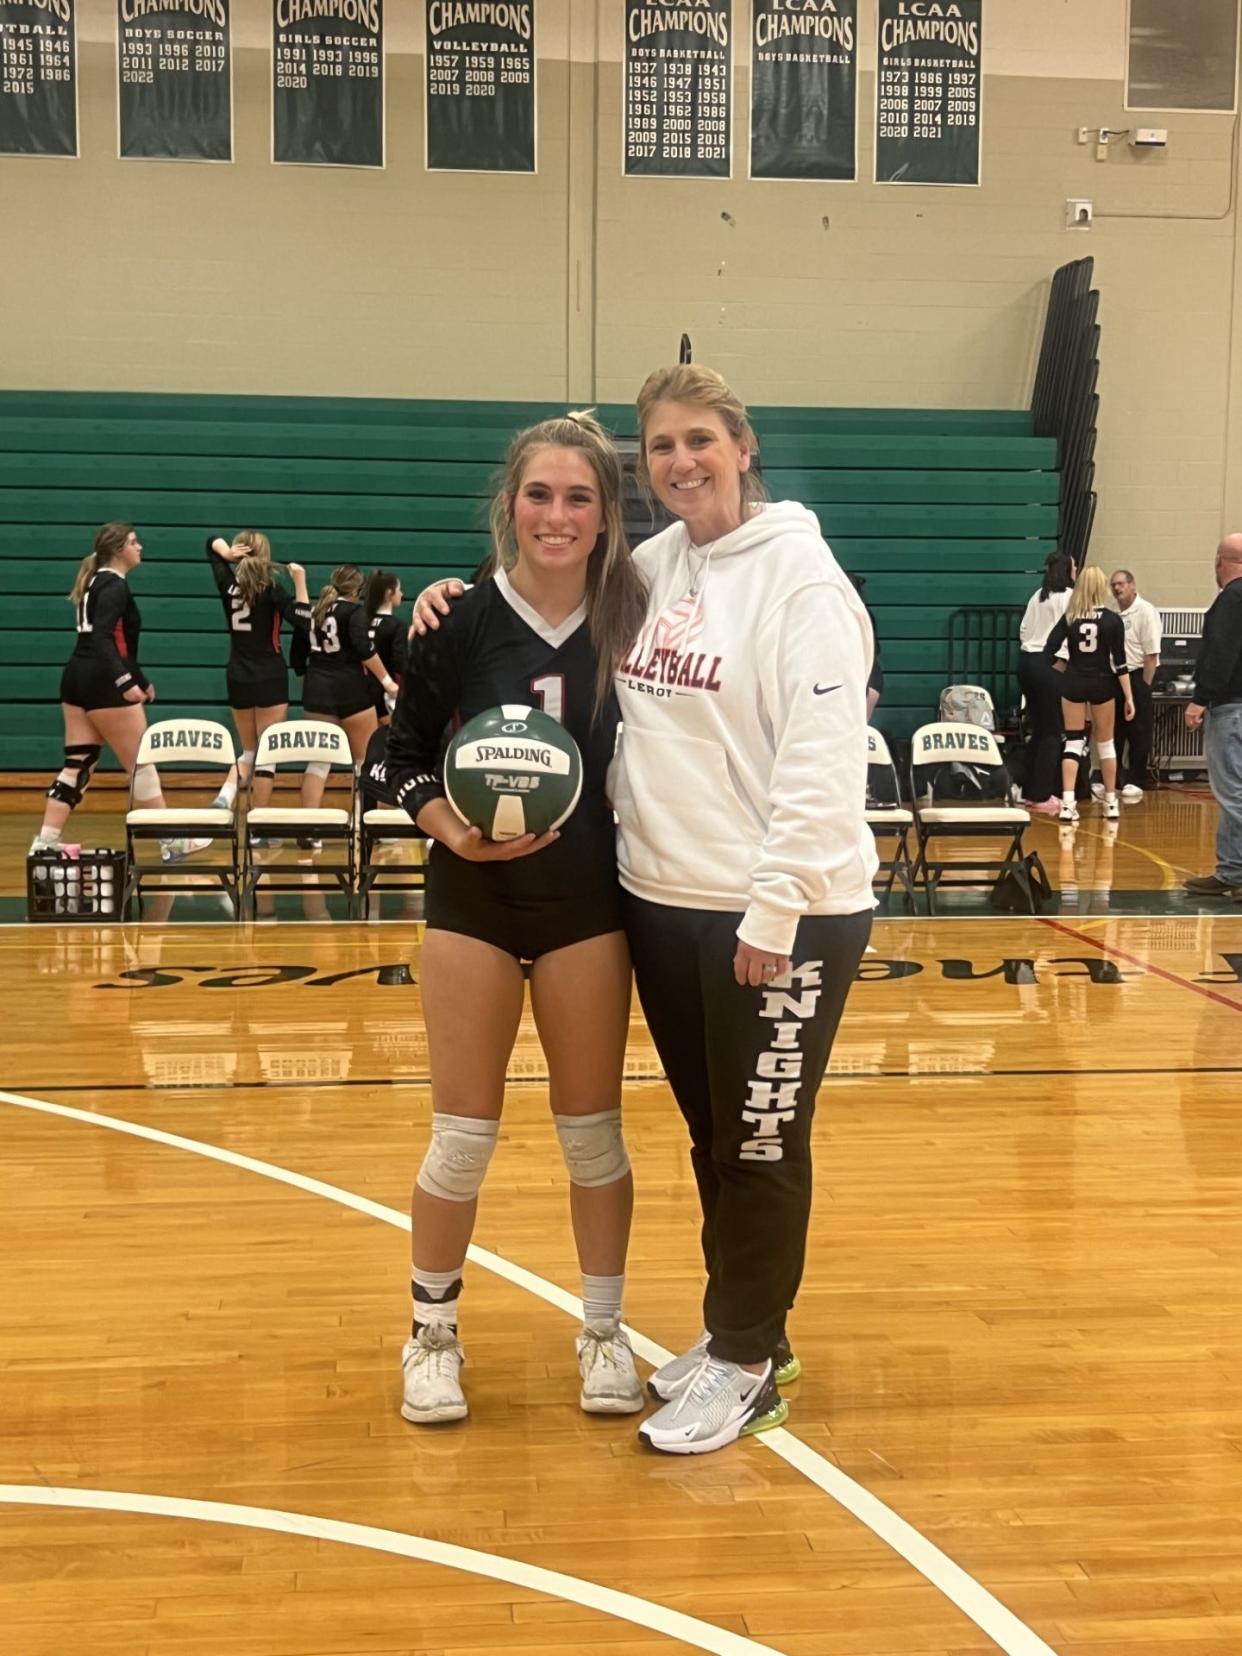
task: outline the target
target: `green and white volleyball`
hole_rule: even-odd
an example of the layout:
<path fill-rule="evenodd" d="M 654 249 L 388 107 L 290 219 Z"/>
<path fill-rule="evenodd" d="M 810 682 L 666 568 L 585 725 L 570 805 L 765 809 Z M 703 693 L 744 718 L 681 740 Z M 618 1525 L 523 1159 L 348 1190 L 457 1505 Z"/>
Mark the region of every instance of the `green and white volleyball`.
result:
<path fill-rule="evenodd" d="M 541 834 L 560 827 L 574 811 L 582 788 L 582 759 L 576 743 L 560 723 L 542 711 L 527 706 L 507 705 L 488 710 L 467 722 L 451 740 L 444 761 L 445 788 L 450 805 L 464 822 L 479 827 L 486 837 L 502 842 L 528 833 Z"/>

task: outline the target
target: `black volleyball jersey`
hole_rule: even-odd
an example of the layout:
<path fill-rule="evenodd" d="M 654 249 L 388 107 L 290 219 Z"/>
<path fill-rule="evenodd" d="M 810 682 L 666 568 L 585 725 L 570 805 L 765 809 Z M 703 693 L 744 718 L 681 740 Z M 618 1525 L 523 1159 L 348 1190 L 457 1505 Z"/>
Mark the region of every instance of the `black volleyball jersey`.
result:
<path fill-rule="evenodd" d="M 1063 644 L 1067 644 L 1070 669 L 1076 673 L 1095 676 L 1103 674 L 1117 675 L 1127 671 L 1124 623 L 1116 612 L 1101 607 L 1092 611 L 1090 615 L 1069 621 L 1063 616 L 1055 625 L 1047 640 L 1044 653 L 1049 658 L 1056 656 Z"/>
<path fill-rule="evenodd" d="M 337 599 L 318 621 L 311 617 L 308 634 L 309 654 L 308 674 L 325 675 L 339 682 L 355 681 L 368 675 L 361 664 L 373 654 L 365 606 L 357 600 Z"/>
<path fill-rule="evenodd" d="M 104 568 L 92 575 L 76 608 L 77 638 L 73 656 L 95 661 L 121 693 L 134 686 L 145 690 L 149 684 L 137 661 L 141 622 L 140 612 L 125 577 L 115 570 Z"/>
<path fill-rule="evenodd" d="M 615 825 L 605 794 L 606 774 L 615 750 L 619 711 L 612 691 L 596 719 L 594 701 L 597 661 L 583 607 L 554 630 L 515 592 L 503 570 L 454 601 L 438 630 L 411 641 L 407 667 L 388 739 L 387 780 L 398 802 L 414 820 L 429 801 L 445 796 L 441 758 L 446 730 L 500 705 L 528 705 L 556 718 L 575 739 L 583 758 L 583 784 L 579 802 L 552 845 L 530 857 L 491 865 L 465 864 L 508 899 L 562 898 L 576 887 L 615 881 Z"/>
<path fill-rule="evenodd" d="M 309 623 L 310 607 L 299 605 L 293 596 L 274 579 L 250 604 L 244 599 L 236 582 L 233 565 L 213 550 L 208 542 L 207 554 L 215 584 L 221 599 L 230 641 L 230 658 L 232 662 L 267 663 L 282 659 L 281 634 L 282 620 L 295 627 Z"/>
<path fill-rule="evenodd" d="M 369 629 L 372 651 L 379 656 L 390 677 L 399 682 L 405 670 L 407 657 L 407 625 L 392 614 L 382 613 L 372 618 Z"/>

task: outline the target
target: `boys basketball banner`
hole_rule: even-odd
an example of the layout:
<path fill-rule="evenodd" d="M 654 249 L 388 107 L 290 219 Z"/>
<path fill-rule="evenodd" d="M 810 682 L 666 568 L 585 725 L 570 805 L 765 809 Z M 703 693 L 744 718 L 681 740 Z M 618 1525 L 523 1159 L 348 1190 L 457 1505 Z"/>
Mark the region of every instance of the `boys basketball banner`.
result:
<path fill-rule="evenodd" d="M 982 0 L 880 0 L 876 100 L 875 180 L 879 183 L 978 185 L 980 180 Z"/>
<path fill-rule="evenodd" d="M 653 0 L 626 0 L 624 68 L 624 173 L 629 176 L 728 178 L 731 174 L 731 0 L 695 0 L 683 5 L 656 4 Z"/>
<path fill-rule="evenodd" d="M 76 20 L 73 0 L 0 0 L 0 155 L 77 156 Z"/>
<path fill-rule="evenodd" d="M 231 60 L 230 0 L 118 0 L 118 80 L 119 148 L 121 157 L 228 162 L 232 157 Z"/>
<path fill-rule="evenodd" d="M 857 0 L 752 0 L 750 176 L 754 179 L 782 180 L 851 181 L 856 178 L 857 72 Z"/>
<path fill-rule="evenodd" d="M 472 0 L 426 0 L 426 165 L 429 170 L 529 173 L 536 171 L 536 93 L 535 0 Z"/>
<path fill-rule="evenodd" d="M 273 0 L 273 161 L 284 163 L 383 168 L 385 144 L 383 0 Z"/>

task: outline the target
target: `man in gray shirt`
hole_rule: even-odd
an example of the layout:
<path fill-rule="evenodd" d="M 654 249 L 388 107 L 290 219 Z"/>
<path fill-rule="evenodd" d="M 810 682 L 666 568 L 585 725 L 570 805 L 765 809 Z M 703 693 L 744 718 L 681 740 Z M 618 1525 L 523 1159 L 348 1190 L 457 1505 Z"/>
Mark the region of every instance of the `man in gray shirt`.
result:
<path fill-rule="evenodd" d="M 1205 744 L 1210 786 L 1219 808 L 1216 842 L 1216 868 L 1213 874 L 1189 877 L 1183 884 L 1194 895 L 1242 899 L 1242 533 L 1226 537 L 1218 547 L 1215 570 L 1219 593 L 1206 615 L 1196 669 L 1195 692 L 1184 716 L 1188 729 L 1205 728 Z"/>

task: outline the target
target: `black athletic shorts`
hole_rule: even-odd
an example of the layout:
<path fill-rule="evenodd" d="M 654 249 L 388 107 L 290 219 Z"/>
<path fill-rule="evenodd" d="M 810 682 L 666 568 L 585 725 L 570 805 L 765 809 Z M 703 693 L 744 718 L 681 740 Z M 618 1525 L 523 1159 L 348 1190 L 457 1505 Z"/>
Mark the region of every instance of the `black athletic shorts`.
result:
<path fill-rule="evenodd" d="M 375 710 L 368 682 L 375 676 L 366 672 L 362 683 L 352 678 L 336 680 L 326 675 L 316 675 L 308 672 L 303 688 L 303 710 L 307 718 L 322 714 L 342 720 L 368 710 Z"/>
<path fill-rule="evenodd" d="M 112 674 L 104 664 L 88 657 L 72 655 L 64 668 L 60 684 L 60 699 L 63 703 L 89 711 L 96 709 L 118 708 L 141 704 L 127 701 L 123 689 L 116 685 Z"/>
<path fill-rule="evenodd" d="M 230 708 L 241 710 L 286 706 L 289 700 L 288 671 L 283 659 L 274 657 L 271 663 L 240 660 L 230 661 L 226 670 L 228 704 Z"/>
<path fill-rule="evenodd" d="M 497 890 L 508 864 L 485 865 L 467 862 L 437 841 L 432 848 L 428 865 L 425 904 L 425 926 L 481 939 L 522 961 L 532 961 L 549 952 L 622 929 L 620 885 L 613 879 L 611 884 L 568 890 L 561 896 L 536 902 L 507 901 Z"/>
<path fill-rule="evenodd" d="M 1082 673 L 1071 668 L 1064 674 L 1061 694 L 1063 699 L 1073 703 L 1099 705 L 1114 703 L 1119 682 L 1112 673 Z"/>

